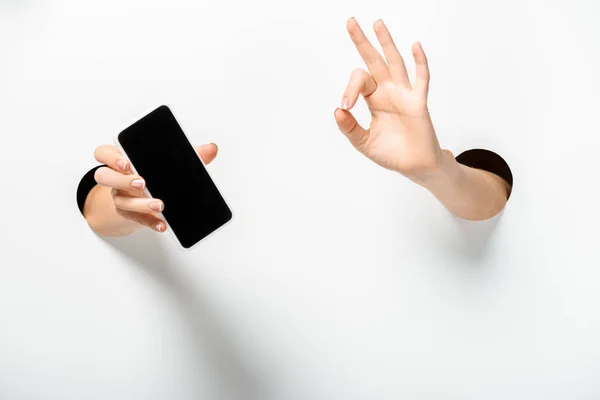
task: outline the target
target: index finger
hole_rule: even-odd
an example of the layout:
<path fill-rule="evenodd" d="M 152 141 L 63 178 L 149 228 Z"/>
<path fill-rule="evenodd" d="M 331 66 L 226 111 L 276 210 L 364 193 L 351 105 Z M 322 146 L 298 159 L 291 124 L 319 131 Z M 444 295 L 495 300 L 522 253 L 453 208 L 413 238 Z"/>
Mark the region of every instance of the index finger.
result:
<path fill-rule="evenodd" d="M 94 152 L 94 156 L 97 161 L 108 166 L 110 168 L 117 171 L 124 173 L 130 173 L 130 166 L 126 159 L 121 154 L 117 148 L 112 145 L 103 145 L 96 148 Z"/>
<path fill-rule="evenodd" d="M 366 64 L 369 71 L 377 83 L 378 82 L 383 82 L 390 79 L 390 73 L 387 64 L 381 55 L 370 42 L 367 38 L 356 20 L 352 16 L 347 23 L 347 29 L 353 42 Z"/>

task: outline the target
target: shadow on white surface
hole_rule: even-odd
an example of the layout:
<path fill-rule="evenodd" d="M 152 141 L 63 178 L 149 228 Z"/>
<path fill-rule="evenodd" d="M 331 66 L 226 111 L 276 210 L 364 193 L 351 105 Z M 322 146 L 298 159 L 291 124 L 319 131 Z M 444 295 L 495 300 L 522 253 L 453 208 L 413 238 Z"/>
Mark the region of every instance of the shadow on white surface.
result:
<path fill-rule="evenodd" d="M 140 268 L 165 288 L 175 301 L 177 309 L 190 333 L 195 351 L 204 364 L 208 365 L 215 380 L 220 399 L 258 399 L 260 394 L 260 384 L 256 375 L 254 375 L 228 337 L 228 333 L 224 328 L 205 295 L 182 271 L 185 262 L 179 259 L 174 260 L 167 256 L 166 250 L 152 232 L 144 231 L 124 238 L 102 238 L 105 242 L 132 261 L 134 265 Z M 202 380 L 207 377 L 197 377 Z"/>
<path fill-rule="evenodd" d="M 493 237 L 504 212 L 503 210 L 499 214 L 492 218 L 484 221 L 471 221 L 455 218 L 455 235 L 451 235 L 451 245 L 456 249 L 452 252 L 464 259 L 464 265 L 472 267 L 481 265 L 481 261 L 487 257 Z"/>

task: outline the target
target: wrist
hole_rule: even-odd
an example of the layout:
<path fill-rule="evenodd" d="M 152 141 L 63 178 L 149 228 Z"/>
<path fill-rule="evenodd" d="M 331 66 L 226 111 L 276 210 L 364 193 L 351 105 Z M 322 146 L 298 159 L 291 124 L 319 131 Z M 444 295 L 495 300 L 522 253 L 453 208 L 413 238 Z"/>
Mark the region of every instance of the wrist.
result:
<path fill-rule="evenodd" d="M 457 179 L 461 171 L 460 167 L 453 154 L 450 150 L 440 149 L 435 166 L 435 167 L 424 173 L 409 177 L 415 183 L 433 192 L 438 186 L 446 186 Z"/>

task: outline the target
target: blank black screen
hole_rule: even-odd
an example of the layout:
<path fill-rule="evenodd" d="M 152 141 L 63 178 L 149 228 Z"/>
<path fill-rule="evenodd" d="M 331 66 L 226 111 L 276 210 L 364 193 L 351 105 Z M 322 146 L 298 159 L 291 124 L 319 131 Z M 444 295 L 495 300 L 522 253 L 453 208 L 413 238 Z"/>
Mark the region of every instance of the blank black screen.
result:
<path fill-rule="evenodd" d="M 162 200 L 165 204 L 163 215 L 183 247 L 189 248 L 215 230 L 229 221 L 232 217 L 232 213 L 199 158 L 194 148 L 187 139 L 173 114 L 167 106 L 161 106 L 132 125 L 119 134 L 118 139 L 123 149 L 140 176 L 144 177 L 148 189 L 153 197 Z"/>

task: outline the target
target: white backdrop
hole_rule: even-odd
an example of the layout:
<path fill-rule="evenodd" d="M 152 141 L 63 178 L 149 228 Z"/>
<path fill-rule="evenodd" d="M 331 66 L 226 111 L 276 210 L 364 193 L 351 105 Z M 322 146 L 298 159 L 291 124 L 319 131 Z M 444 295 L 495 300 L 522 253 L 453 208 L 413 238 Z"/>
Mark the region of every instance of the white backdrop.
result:
<path fill-rule="evenodd" d="M 600 251 L 598 247 L 598 124 L 600 5 L 596 0 L 443 1 L 365 0 L 284 2 L 272 0 L 240 1 L 0 0 L 0 203 L 3 212 L 0 228 L 0 399 L 441 399 L 600 399 Z M 351 71 L 362 63 L 345 30 L 345 20 L 354 15 L 373 39 L 372 22 L 383 16 L 413 71 L 409 45 L 421 40 L 430 60 L 432 75 L 430 105 L 441 144 L 457 153 L 478 146 L 496 151 L 509 162 L 515 178 L 514 192 L 502 216 L 486 223 L 464 223 L 450 216 L 428 192 L 362 158 L 337 130 L 333 116 Z M 195 143 L 217 142 L 221 153 L 209 168 L 237 214 L 235 222 L 191 252 L 182 254 L 168 236 L 144 232 L 116 240 L 105 240 L 92 233 L 76 208 L 75 193 L 80 177 L 94 165 L 92 151 L 151 105 L 168 103 Z M 368 112 L 361 102 L 357 114 L 365 123 Z"/>

